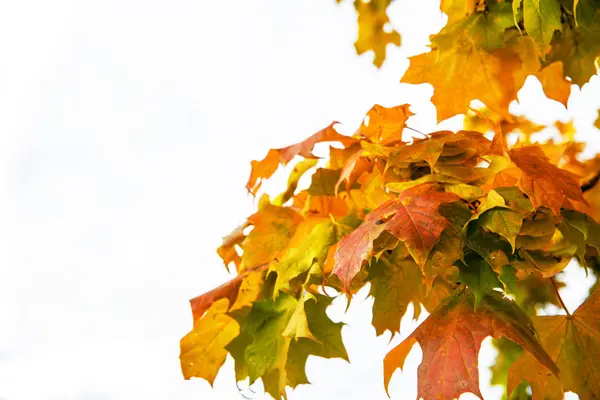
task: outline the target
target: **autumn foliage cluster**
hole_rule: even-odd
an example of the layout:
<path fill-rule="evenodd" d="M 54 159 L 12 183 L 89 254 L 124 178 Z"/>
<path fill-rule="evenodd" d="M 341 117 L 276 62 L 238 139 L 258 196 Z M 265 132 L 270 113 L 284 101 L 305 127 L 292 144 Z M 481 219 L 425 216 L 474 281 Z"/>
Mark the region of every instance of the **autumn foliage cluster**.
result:
<path fill-rule="evenodd" d="M 304 368 L 308 356 L 349 359 L 341 337 L 342 324 L 331 321 L 326 312 L 335 293 L 349 298 L 368 283 L 374 301 L 372 323 L 378 335 L 399 332 L 401 320 L 411 302 L 417 318 L 423 308 L 429 312 L 427 319 L 383 360 L 385 387 L 417 342 L 424 354 L 418 370 L 418 397 L 426 400 L 453 399 L 468 391 L 480 397 L 478 355 L 482 340 L 491 335 L 499 351 L 491 383 L 506 385 L 508 398 L 527 399 L 529 385 L 534 399 L 563 399 L 563 392 L 574 391 L 583 400 L 600 398 L 600 289 L 592 288 L 586 301 L 576 310 L 568 310 L 560 298 L 561 272 L 573 261 L 590 274 L 600 274 L 600 156 L 581 158 L 585 145 L 576 141 L 572 124 L 558 122 L 553 126 L 540 126 L 507 110 L 528 76 L 535 75 L 548 97 L 566 105 L 573 84 L 583 86 L 596 73 L 600 47 L 600 2 L 593 0 L 538 0 L 492 1 L 442 0 L 441 9 L 448 17 L 448 24 L 431 39 L 431 51 L 412 57 L 402 83 L 431 83 L 439 121 L 464 113 L 465 130 L 429 132 L 418 138 L 406 139 L 407 120 L 413 115 L 407 104 L 389 108 L 374 105 L 352 137 L 341 135 L 334 122 L 301 142 L 282 149 L 270 149 L 264 159 L 253 162 L 247 189 L 253 196 L 281 166 L 294 166 L 279 197 L 260 196 L 257 211 L 225 238 L 218 252 L 225 265 L 235 270 L 236 277 L 213 290 L 191 300 L 194 327 L 181 341 L 181 364 L 184 378 L 201 377 L 212 383 L 228 354 L 234 357 L 236 380 L 262 381 L 267 392 L 276 399 L 286 397 L 286 388 L 308 383 Z M 355 1 L 358 17 L 357 53 L 373 50 L 377 66 L 383 62 L 387 44 L 401 44 L 398 32 L 383 28 L 389 21 L 386 10 L 391 0 Z M 559 316 L 537 316 L 539 310 L 550 303 L 565 309 Z M 319 143 L 331 143 L 327 159 L 318 159 L 312 152 Z M 554 140 L 534 141 L 535 134 L 551 130 L 561 133 Z M 485 107 L 474 107 L 471 101 L 478 100 Z"/>

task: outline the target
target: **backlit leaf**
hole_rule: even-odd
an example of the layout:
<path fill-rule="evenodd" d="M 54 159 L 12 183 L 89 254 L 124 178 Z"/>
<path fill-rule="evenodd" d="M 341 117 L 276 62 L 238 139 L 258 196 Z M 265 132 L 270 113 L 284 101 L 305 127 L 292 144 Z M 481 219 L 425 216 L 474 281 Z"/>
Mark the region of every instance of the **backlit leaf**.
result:
<path fill-rule="evenodd" d="M 368 214 L 363 224 L 349 235 L 342 239 L 335 254 L 336 263 L 332 273 L 337 274 L 346 288 L 361 268 L 363 261 L 370 259 L 373 251 L 373 242 L 384 230 L 390 232 L 405 244 L 418 265 L 423 265 L 430 251 L 438 241 L 441 233 L 447 224 L 447 220 L 436 211 L 440 204 L 457 200 L 454 194 L 438 192 L 435 186 L 425 184 L 410 189 L 400 194 L 398 198 L 390 201 Z"/>
<path fill-rule="evenodd" d="M 469 257 L 465 257 L 465 263 L 459 262 L 460 279 L 462 283 L 465 283 L 473 291 L 475 298 L 475 309 L 478 306 L 482 298 L 496 288 L 501 288 L 502 285 L 497 275 L 488 263 L 482 258 L 474 254 Z"/>
<path fill-rule="evenodd" d="M 583 400 L 597 399 L 600 389 L 600 364 L 598 360 L 600 356 L 600 321 L 598 317 L 600 310 L 600 291 L 596 290 L 575 312 L 572 316 L 559 315 L 555 316 L 539 316 L 533 318 L 533 322 L 539 334 L 540 340 L 549 354 L 559 367 L 561 372 L 558 378 L 547 371 L 534 359 L 527 353 L 510 368 L 508 376 L 508 389 L 509 393 L 525 378 L 532 387 L 534 400 L 541 399 L 563 399 L 563 391 L 573 391 Z"/>
<path fill-rule="evenodd" d="M 570 77 L 572 81 L 580 87 L 587 83 L 591 77 L 597 73 L 597 69 L 596 65 L 597 59 L 600 55 L 600 42 L 597 40 L 600 35 L 600 12 L 597 5 L 593 5 L 589 7 L 578 7 L 578 24 L 567 24 L 563 25 L 564 28 L 561 36 L 556 38 L 552 46 L 552 51 L 548 54 L 548 59 L 552 61 L 557 61 L 559 60 L 563 62 L 565 76 Z"/>
<path fill-rule="evenodd" d="M 396 368 L 402 368 L 406 357 L 415 343 L 419 342 L 423 350 L 423 360 L 418 369 L 419 384 L 418 389 L 418 397 L 427 400 L 449 400 L 457 398 L 464 392 L 470 392 L 482 398 L 479 388 L 478 363 L 478 355 L 482 340 L 488 336 L 498 337 L 505 336 L 521 345 L 533 354 L 554 373 L 558 373 L 558 369 L 537 340 L 533 325 L 527 316 L 511 301 L 502 297 L 500 293 L 491 293 L 483 299 L 475 313 L 473 295 L 462 288 L 441 303 L 419 327 L 406 339 L 387 354 L 384 360 L 384 378 L 386 389 Z"/>
<path fill-rule="evenodd" d="M 363 123 L 359 129 L 360 135 L 365 138 L 374 143 L 380 143 L 385 145 L 396 142 L 402 142 L 402 132 L 405 128 L 407 119 L 414 114 L 409 109 L 409 104 L 388 108 L 378 105 L 373 106 L 368 112 Z"/>
<path fill-rule="evenodd" d="M 239 326 L 237 322 L 226 314 L 229 302 L 227 299 L 220 299 L 213 303 L 204 316 L 195 322 L 193 330 L 181 339 L 181 353 L 180 358 L 182 371 L 185 379 L 196 377 L 204 378 L 212 385 L 219 370 L 225 361 L 227 354 L 225 348 L 239 333 Z"/>
<path fill-rule="evenodd" d="M 386 10 L 392 0 L 373 0 L 366 2 L 359 0 L 355 0 L 354 3 L 358 16 L 358 38 L 355 43 L 356 52 L 360 55 L 367 51 L 372 50 L 375 55 L 373 63 L 380 68 L 386 58 L 386 49 L 388 44 L 393 44 L 400 47 L 401 41 L 400 33 L 392 29 L 388 30 L 390 23 Z"/>
<path fill-rule="evenodd" d="M 552 164 L 539 146 L 529 146 L 510 150 L 510 156 L 513 162 L 520 168 L 523 173 L 518 183 L 518 185 L 529 197 L 536 208 L 543 206 L 550 208 L 558 217 L 560 214 L 560 209 L 566 197 L 567 198 L 585 203 L 579 184 L 577 182 L 577 177 L 571 173 L 561 169 Z"/>
<path fill-rule="evenodd" d="M 412 301 L 415 311 L 415 318 L 418 318 L 420 311 L 420 301 L 424 295 L 424 286 L 420 269 L 411 259 L 397 259 L 397 255 L 383 256 L 369 267 L 369 280 L 371 284 L 370 295 L 374 297 L 372 324 L 375 328 L 377 335 L 382 335 L 387 329 L 393 334 L 400 331 L 400 322 L 408 306 Z"/>
<path fill-rule="evenodd" d="M 561 19 L 561 12 L 558 0 L 523 0 L 523 16 L 525 28 L 527 32 L 535 41 L 539 47 L 542 54 L 546 53 L 546 48 L 552 39 L 554 32 L 562 30 Z"/>
<path fill-rule="evenodd" d="M 545 93 L 548 98 L 555 100 L 566 106 L 571 92 L 571 82 L 564 77 L 563 66 L 562 62 L 558 61 L 552 63 L 538 72 L 536 76 L 539 80 Z"/>
<path fill-rule="evenodd" d="M 471 101 L 476 99 L 481 101 L 494 111 L 504 114 L 508 114 L 508 106 L 520 87 L 515 86 L 512 76 L 520 67 L 521 63 L 517 55 L 507 50 L 502 50 L 494 53 L 469 46 L 443 53 L 435 49 L 428 53 L 410 57 L 411 65 L 400 82 L 416 84 L 427 83 L 434 85 L 434 93 L 431 101 L 436 105 L 438 122 L 459 114 L 465 114 Z"/>
<path fill-rule="evenodd" d="M 262 181 L 272 176 L 280 165 L 286 165 L 296 156 L 301 156 L 305 158 L 315 158 L 312 152 L 315 145 L 322 142 L 339 142 L 345 145 L 349 145 L 354 143 L 354 139 L 340 134 L 335 131 L 334 126 L 338 122 L 334 122 L 327 127 L 322 129 L 303 141 L 287 147 L 279 149 L 271 149 L 263 160 L 257 161 L 252 161 L 252 165 L 251 174 L 246 187 L 249 192 L 255 195 L 259 189 Z"/>
<path fill-rule="evenodd" d="M 303 222 L 297 229 L 295 234 L 290 241 L 289 246 L 278 262 L 271 264 L 270 271 L 276 272 L 277 276 L 274 289 L 277 293 L 283 287 L 292 279 L 309 270 L 314 263 L 323 264 L 326 258 L 329 246 L 338 241 L 337 229 L 335 224 L 329 219 L 311 219 Z"/>

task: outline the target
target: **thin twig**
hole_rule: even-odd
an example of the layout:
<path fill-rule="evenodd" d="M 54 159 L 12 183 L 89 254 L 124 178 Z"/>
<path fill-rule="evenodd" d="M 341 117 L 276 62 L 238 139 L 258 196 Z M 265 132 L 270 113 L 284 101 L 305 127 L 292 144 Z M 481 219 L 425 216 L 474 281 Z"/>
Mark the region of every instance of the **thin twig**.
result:
<path fill-rule="evenodd" d="M 405 128 L 409 129 L 422 135 L 427 139 L 428 138 L 429 138 L 427 135 L 420 131 L 416 129 L 406 125 Z"/>
<path fill-rule="evenodd" d="M 560 295 L 557 284 L 553 277 L 551 277 L 549 278 L 554 288 L 557 298 L 568 316 L 571 316 L 571 314 L 567 308 L 563 300 Z"/>

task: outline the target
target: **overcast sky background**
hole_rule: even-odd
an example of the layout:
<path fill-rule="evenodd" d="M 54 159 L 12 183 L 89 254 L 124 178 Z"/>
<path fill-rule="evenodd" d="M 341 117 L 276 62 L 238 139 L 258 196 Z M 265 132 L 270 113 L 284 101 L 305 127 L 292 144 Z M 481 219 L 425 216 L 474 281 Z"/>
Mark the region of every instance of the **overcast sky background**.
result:
<path fill-rule="evenodd" d="M 179 339 L 192 328 L 188 300 L 230 279 L 215 252 L 222 238 L 254 210 L 255 203 L 244 190 L 251 160 L 263 157 L 268 148 L 293 144 L 337 119 L 351 132 L 374 103 L 390 106 L 410 102 L 415 115 L 409 125 L 425 132 L 436 129 L 431 87 L 402 85 L 397 82 L 409 64 L 405 57 L 426 51 L 427 38 L 445 23 L 436 1 L 396 2 L 390 10 L 393 23 L 403 35 L 403 48 L 389 48 L 388 60 L 380 71 L 371 65 L 372 55 L 357 57 L 353 45 L 357 30 L 353 4 L 336 5 L 334 0 L 275 1 L 131 0 L 76 1 L 72 0 L 13 2 L 0 2 L 0 121 L 2 230 L 0 240 L 5 261 L 0 266 L 0 399 L 18 400 L 215 399 L 243 399 L 234 382 L 232 360 L 227 361 L 212 390 L 203 380 L 183 381 L 179 367 Z M 307 373 L 314 385 L 301 387 L 290 394 L 290 399 L 386 399 L 382 381 L 382 358 L 390 347 L 388 334 L 376 339 L 369 312 L 372 302 L 362 293 L 346 315 L 341 301 L 331 310 L 332 316 L 349 324 L 342 330 L 352 364 L 337 360 L 310 359 Z M 581 139 L 594 140 L 592 149 L 600 150 L 599 133 L 591 127 L 600 103 L 600 82 L 596 76 L 583 92 L 574 91 L 568 113 L 560 104 L 544 99 L 538 83 L 530 78 L 514 111 L 526 113 L 538 123 L 575 116 Z M 390 387 L 394 399 L 413 399 L 416 395 L 416 366 L 421 356 L 417 345 L 405 373 L 397 373 Z M 574 311 L 591 282 L 590 278 L 568 294 L 567 303 Z M 490 400 L 498 397 L 502 389 L 487 387 L 488 372 L 482 367 L 483 392 Z M 242 383 L 240 392 L 255 399 L 264 398 L 258 384 L 251 393 Z M 586 280 L 582 270 L 570 267 L 572 279 Z M 481 357 L 483 365 L 490 365 L 492 351 L 486 348 Z M 453 118 L 443 126 L 456 129 L 460 118 Z M 408 335 L 414 325 L 403 325 L 402 338 Z"/>

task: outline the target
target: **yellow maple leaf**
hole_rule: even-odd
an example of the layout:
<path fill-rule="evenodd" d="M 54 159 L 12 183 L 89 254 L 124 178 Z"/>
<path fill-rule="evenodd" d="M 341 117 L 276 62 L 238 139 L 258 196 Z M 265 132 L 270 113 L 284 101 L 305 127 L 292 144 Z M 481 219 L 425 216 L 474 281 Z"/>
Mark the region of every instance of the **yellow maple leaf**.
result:
<path fill-rule="evenodd" d="M 196 377 L 204 378 L 212 385 L 217 374 L 224 362 L 228 353 L 225 348 L 240 332 L 239 324 L 233 319 L 226 315 L 229 303 L 229 299 L 223 298 L 213 303 L 204 316 L 195 322 L 194 327 L 186 336 L 181 339 L 181 351 L 180 358 L 182 371 L 185 379 Z"/>
<path fill-rule="evenodd" d="M 576 392 L 582 400 L 595 399 L 600 391 L 600 365 L 597 360 L 600 355 L 600 324 L 597 317 L 600 310 L 600 290 L 596 290 L 572 315 L 543 316 L 532 318 L 545 349 L 560 368 L 561 372 L 558 378 L 550 373 L 528 354 L 517 360 L 509 370 L 508 381 L 508 394 L 525 378 L 530 384 L 533 391 L 533 400 L 542 399 L 557 400 L 563 398 L 563 390 Z"/>
<path fill-rule="evenodd" d="M 435 49 L 428 53 L 410 57 L 411 65 L 400 82 L 416 84 L 427 83 L 433 84 L 434 90 L 432 101 L 437 109 L 437 116 L 438 122 L 459 114 L 466 113 L 472 100 L 478 99 L 485 103 L 489 108 L 501 114 L 508 114 L 508 106 L 511 100 L 516 98 L 516 94 L 520 86 L 516 86 L 512 75 L 522 66 L 518 55 L 510 50 L 504 49 L 492 53 L 470 46 L 466 46 L 452 51 L 441 52 Z"/>
<path fill-rule="evenodd" d="M 389 18 L 387 14 L 386 9 L 392 0 L 372 0 L 368 2 L 357 0 L 354 3 L 358 16 L 358 38 L 355 44 L 355 49 L 359 55 L 371 50 L 375 53 L 375 57 L 373 62 L 377 67 L 381 67 L 386 57 L 386 48 L 388 44 L 393 44 L 400 47 L 401 41 L 401 37 L 399 33 L 391 27 Z"/>

